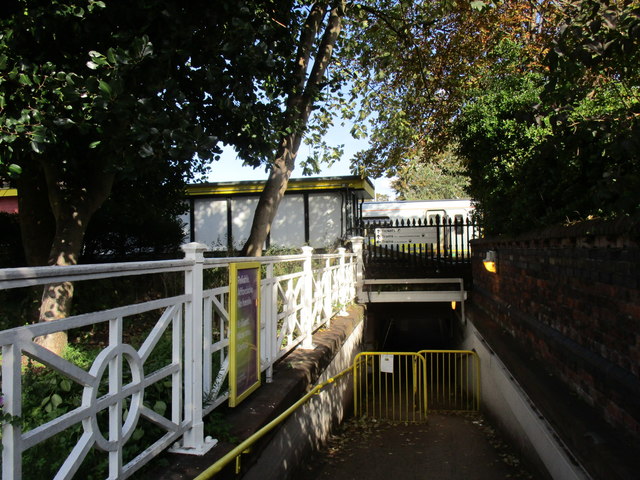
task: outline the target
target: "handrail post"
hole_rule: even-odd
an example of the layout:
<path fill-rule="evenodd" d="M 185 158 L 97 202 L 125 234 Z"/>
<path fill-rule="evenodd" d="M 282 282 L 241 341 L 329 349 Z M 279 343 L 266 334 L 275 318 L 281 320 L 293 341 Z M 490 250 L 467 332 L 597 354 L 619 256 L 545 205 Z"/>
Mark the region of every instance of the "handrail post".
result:
<path fill-rule="evenodd" d="M 363 245 L 364 241 L 364 237 L 360 236 L 351 238 L 352 248 L 353 252 L 357 255 L 356 276 L 356 297 L 359 302 L 363 301 L 364 297 L 363 293 L 364 277 Z"/>
<path fill-rule="evenodd" d="M 303 245 L 302 249 L 305 256 L 303 265 L 304 275 L 302 279 L 303 283 L 302 299 L 303 305 L 301 313 L 302 317 L 301 322 L 305 337 L 300 348 L 307 349 L 314 349 L 312 338 L 314 321 L 313 316 L 313 282 L 312 257 L 313 247 Z"/>
<path fill-rule="evenodd" d="M 203 305 L 203 281 L 204 251 L 208 250 L 205 245 L 193 242 L 181 247 L 185 254 L 185 259 L 193 260 L 194 265 L 185 271 L 185 294 L 191 296 L 191 300 L 185 306 L 184 391 L 184 410 L 185 420 L 191 422 L 191 426 L 183 436 L 180 447 L 171 449 L 177 452 L 198 455 L 203 455 L 218 442 L 204 437 L 203 404 L 203 325 L 204 318 Z"/>

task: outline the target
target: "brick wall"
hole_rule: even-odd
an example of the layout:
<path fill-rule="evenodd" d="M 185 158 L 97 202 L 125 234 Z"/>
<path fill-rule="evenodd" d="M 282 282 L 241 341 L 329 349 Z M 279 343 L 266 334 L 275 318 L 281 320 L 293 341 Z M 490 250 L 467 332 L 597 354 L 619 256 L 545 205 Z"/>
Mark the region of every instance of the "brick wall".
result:
<path fill-rule="evenodd" d="M 519 343 L 545 362 L 551 372 L 557 375 L 588 403 L 596 407 L 607 422 L 640 438 L 640 224 L 627 219 L 614 222 L 595 221 L 551 229 L 512 239 L 482 239 L 473 244 L 473 304 L 491 317 Z M 482 261 L 487 250 L 497 251 L 497 274 L 489 273 L 483 268 Z"/>

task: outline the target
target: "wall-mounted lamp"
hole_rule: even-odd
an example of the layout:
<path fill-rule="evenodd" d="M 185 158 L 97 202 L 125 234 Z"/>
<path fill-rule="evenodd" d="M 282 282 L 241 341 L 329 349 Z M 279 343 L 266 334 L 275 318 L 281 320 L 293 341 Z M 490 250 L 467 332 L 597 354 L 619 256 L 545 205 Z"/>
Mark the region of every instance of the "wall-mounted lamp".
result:
<path fill-rule="evenodd" d="M 484 268 L 488 271 L 492 273 L 496 273 L 497 269 L 496 264 L 497 260 L 497 256 L 496 251 L 490 250 L 486 252 L 486 255 L 483 261 Z"/>

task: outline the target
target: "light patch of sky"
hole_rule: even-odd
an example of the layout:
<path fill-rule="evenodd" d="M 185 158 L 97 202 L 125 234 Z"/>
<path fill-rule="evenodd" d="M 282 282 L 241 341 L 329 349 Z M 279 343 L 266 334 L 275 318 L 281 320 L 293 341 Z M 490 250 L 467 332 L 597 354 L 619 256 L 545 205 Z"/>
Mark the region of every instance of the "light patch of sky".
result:
<path fill-rule="evenodd" d="M 225 147 L 219 161 L 212 164 L 210 176 L 206 179 L 211 182 L 225 182 L 259 180 L 266 180 L 268 174 L 263 167 L 253 168 L 242 164 L 233 148 Z M 320 174 L 311 177 L 345 176 L 351 175 L 350 166 L 350 161 L 357 152 L 367 147 L 366 139 L 357 140 L 352 138 L 350 134 L 350 126 L 335 126 L 329 130 L 326 139 L 329 144 L 338 145 L 344 144 L 344 153 L 340 161 L 334 162 L 331 166 L 323 165 Z M 390 185 L 391 179 L 385 177 L 372 180 L 375 187 L 376 195 L 388 195 L 390 200 L 395 199 L 395 193 Z M 303 159 L 309 156 L 310 150 L 308 146 L 303 143 L 298 154 L 298 158 Z M 292 177 L 297 178 L 302 177 L 301 170 L 294 170 Z"/>

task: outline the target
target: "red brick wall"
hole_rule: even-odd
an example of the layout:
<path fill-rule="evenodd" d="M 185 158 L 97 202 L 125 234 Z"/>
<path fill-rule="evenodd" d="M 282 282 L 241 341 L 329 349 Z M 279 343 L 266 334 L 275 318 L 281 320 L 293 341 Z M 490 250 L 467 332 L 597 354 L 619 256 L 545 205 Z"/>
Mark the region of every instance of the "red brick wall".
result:
<path fill-rule="evenodd" d="M 475 242 L 473 248 L 473 303 L 495 320 L 526 348 L 545 362 L 550 371 L 558 375 L 581 397 L 599 410 L 610 424 L 624 428 L 640 438 L 640 224 L 627 220 L 613 222 L 587 222 L 572 226 L 552 229 L 513 239 L 484 239 Z M 481 264 L 487 250 L 497 251 L 497 274 L 488 273 Z"/>

